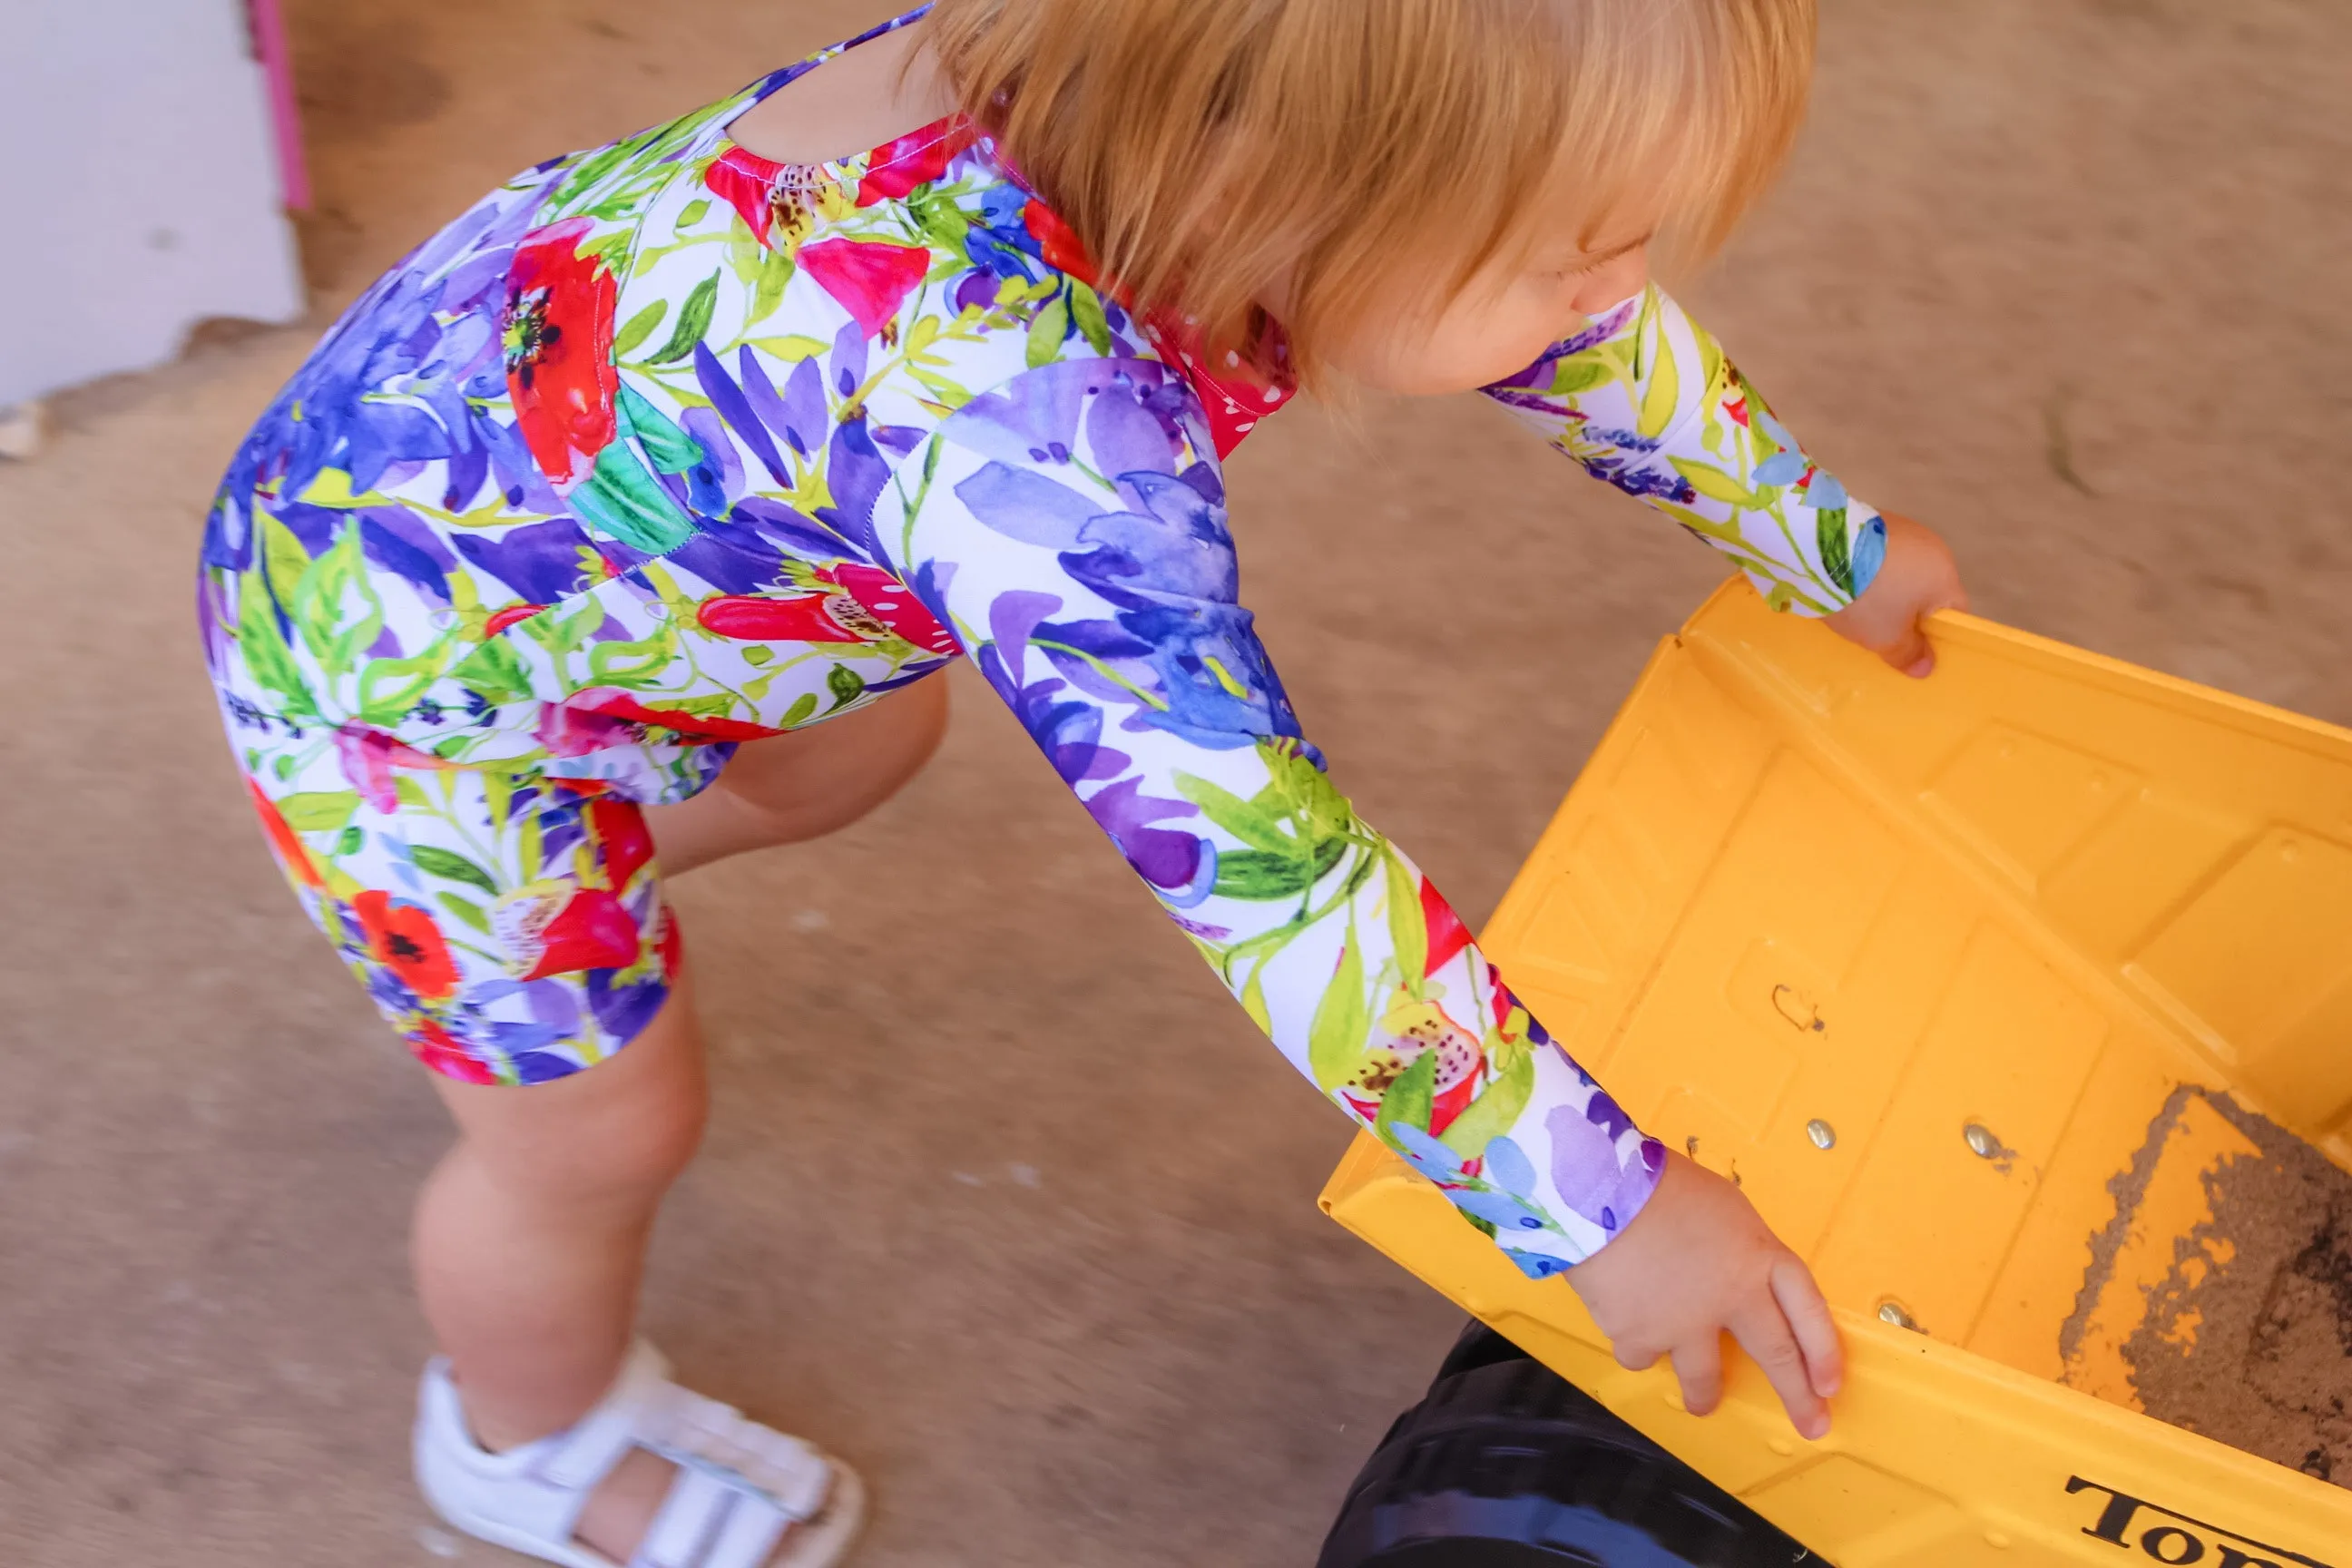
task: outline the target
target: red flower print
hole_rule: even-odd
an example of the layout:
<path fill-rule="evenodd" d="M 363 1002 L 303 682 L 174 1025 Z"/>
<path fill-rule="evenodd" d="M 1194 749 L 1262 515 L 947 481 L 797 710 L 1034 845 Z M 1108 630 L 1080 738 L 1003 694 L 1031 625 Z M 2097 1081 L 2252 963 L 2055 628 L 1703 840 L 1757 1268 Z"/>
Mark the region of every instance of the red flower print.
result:
<path fill-rule="evenodd" d="M 446 944 L 429 912 L 414 904 L 397 903 L 383 890 L 371 889 L 359 893 L 352 905 L 373 959 L 390 968 L 410 989 L 427 1000 L 445 999 L 455 991 L 459 975 Z"/>
<path fill-rule="evenodd" d="M 534 231 L 519 246 L 509 268 L 503 344 L 509 385 L 522 434 L 539 467 L 551 481 L 561 484 L 574 479 L 614 437 L 618 378 L 612 352 L 618 283 L 599 259 L 581 258 L 577 248 L 593 232 L 593 221 L 584 216 Z"/>
<path fill-rule="evenodd" d="M 688 742 L 740 742 L 773 736 L 785 731 L 745 721 L 646 707 L 624 692 L 609 689 L 591 688 L 572 694 L 562 706 L 593 717 L 666 730 Z M 542 715 L 541 731 L 547 728 L 546 715 Z"/>
<path fill-rule="evenodd" d="M 1041 201 L 1031 198 L 1022 210 L 1024 226 L 1040 246 L 1044 260 L 1050 267 L 1096 287 L 1097 278 L 1096 265 L 1083 243 L 1064 220 Z"/>
<path fill-rule="evenodd" d="M 251 799 L 279 863 L 289 878 L 304 886 L 315 889 L 323 888 L 323 879 L 305 845 L 271 800 L 249 777 L 246 782 Z"/>
<path fill-rule="evenodd" d="M 941 179 L 954 155 L 973 144 L 975 133 L 969 122 L 941 121 L 873 149 L 866 174 L 860 179 L 856 205 L 864 208 L 881 201 L 903 198 L 919 186 Z"/>
<path fill-rule="evenodd" d="M 628 802 L 607 798 L 590 800 L 583 810 L 591 833 L 603 848 L 605 868 L 613 890 L 625 891 L 638 870 L 654 859 L 655 848 L 640 806 Z"/>
<path fill-rule="evenodd" d="M 487 1065 L 469 1054 L 439 1026 L 426 1020 L 406 1037 L 411 1052 L 424 1065 L 436 1073 L 467 1083 L 492 1084 L 499 1080 Z"/>
<path fill-rule="evenodd" d="M 530 981 L 579 971 L 625 969 L 635 963 L 640 954 L 639 930 L 614 891 L 584 888 L 573 893 L 545 927 L 536 963 L 524 978 Z"/>
<path fill-rule="evenodd" d="M 518 604 L 504 607 L 488 617 L 486 623 L 484 635 L 486 638 L 496 637 L 515 625 L 545 610 L 547 605 L 536 604 Z"/>
<path fill-rule="evenodd" d="M 838 586 L 875 620 L 904 640 L 934 655 L 951 656 L 961 651 L 955 640 L 915 595 L 898 577 L 874 567 L 851 563 L 816 572 L 817 578 Z"/>
<path fill-rule="evenodd" d="M 764 247 L 769 243 L 773 209 L 774 182 L 784 167 L 740 147 L 731 147 L 704 171 L 704 186 L 733 207 Z"/>
<path fill-rule="evenodd" d="M 1420 898 L 1427 931 L 1427 952 L 1423 977 L 1433 975 L 1471 944 L 1469 931 L 1426 877 L 1420 885 Z"/>
<path fill-rule="evenodd" d="M 697 606 L 697 623 L 716 635 L 735 639 L 769 642 L 824 642 L 854 643 L 865 640 L 862 631 L 828 613 L 828 607 L 840 599 L 854 615 L 856 604 L 846 595 L 814 594 L 788 597 L 727 595 L 704 600 Z"/>
<path fill-rule="evenodd" d="M 797 265 L 856 319 L 869 340 L 894 322 L 906 297 L 922 281 L 933 259 L 929 249 L 882 242 L 836 238 L 802 247 L 796 255 Z"/>
<path fill-rule="evenodd" d="M 890 574 L 870 566 L 846 563 L 815 571 L 816 579 L 835 591 L 791 596 L 723 595 L 700 602 L 696 612 L 698 625 L 717 635 L 741 640 L 777 642 L 876 642 L 892 635 L 936 655 L 953 655 L 959 646 L 911 591 Z"/>

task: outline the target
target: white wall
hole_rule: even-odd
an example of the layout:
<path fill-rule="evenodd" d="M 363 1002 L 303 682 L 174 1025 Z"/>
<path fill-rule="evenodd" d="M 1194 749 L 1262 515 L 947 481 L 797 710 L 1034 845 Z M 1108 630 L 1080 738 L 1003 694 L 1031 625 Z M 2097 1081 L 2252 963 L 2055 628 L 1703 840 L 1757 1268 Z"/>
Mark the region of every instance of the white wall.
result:
<path fill-rule="evenodd" d="M 263 73 L 250 55 L 243 0 L 0 0 L 0 406 L 97 376 L 168 361 L 195 321 L 218 315 L 286 321 L 304 310 L 298 258 L 280 197 Z"/>

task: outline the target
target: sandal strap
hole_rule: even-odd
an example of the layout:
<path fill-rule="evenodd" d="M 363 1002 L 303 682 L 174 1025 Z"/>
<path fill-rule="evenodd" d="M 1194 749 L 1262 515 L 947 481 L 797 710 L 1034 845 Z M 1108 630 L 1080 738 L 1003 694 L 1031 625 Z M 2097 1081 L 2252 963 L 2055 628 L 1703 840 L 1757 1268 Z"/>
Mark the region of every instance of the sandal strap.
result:
<path fill-rule="evenodd" d="M 535 1476 L 554 1487 L 579 1493 L 583 1503 L 587 1492 L 603 1480 L 630 1450 L 638 1446 L 642 1407 L 668 1387 L 666 1362 L 642 1341 L 633 1347 L 613 1388 L 592 1412 L 551 1444 L 549 1453 L 532 1468 Z"/>
<path fill-rule="evenodd" d="M 737 1479 L 702 1468 L 682 1468 L 654 1520 L 629 1568 L 761 1568 L 794 1520 L 766 1495 L 745 1489 Z"/>
<path fill-rule="evenodd" d="M 751 1420 L 733 1407 L 666 1382 L 656 1398 L 641 1406 L 635 1438 L 641 1445 L 679 1465 L 682 1471 L 706 1473 L 736 1489 L 752 1492 L 772 1503 L 790 1521 L 806 1520 L 822 1509 L 831 1483 L 831 1465 L 814 1445 Z"/>

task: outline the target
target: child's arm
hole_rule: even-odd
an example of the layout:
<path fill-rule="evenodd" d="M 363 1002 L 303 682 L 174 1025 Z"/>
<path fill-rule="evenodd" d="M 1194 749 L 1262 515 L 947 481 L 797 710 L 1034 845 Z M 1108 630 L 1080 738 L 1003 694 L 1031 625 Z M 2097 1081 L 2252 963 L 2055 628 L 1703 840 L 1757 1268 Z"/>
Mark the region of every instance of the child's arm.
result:
<path fill-rule="evenodd" d="M 1657 1180 L 1663 1156 L 1511 996 L 1451 909 L 1406 857 L 1356 814 L 1325 774 L 1237 598 L 1236 560 L 1224 524 L 1222 479 L 1196 403 L 1180 378 L 1155 361 L 1129 359 L 1048 364 L 969 403 L 904 461 L 876 514 L 878 539 L 1203 957 L 1289 1060 L 1327 1095 L 1433 1179 L 1531 1275 L 1554 1274 L 1592 1254 L 1639 1211 Z"/>
<path fill-rule="evenodd" d="M 1966 605 L 1949 552 L 1933 532 L 1910 520 L 1879 513 L 1812 463 L 1713 338 L 1654 285 L 1595 317 L 1586 330 L 1557 345 L 1528 370 L 1485 390 L 1593 475 L 1663 511 L 1736 562 L 1774 607 L 1827 618 L 1833 627 L 1909 673 L 1924 675 L 1933 664 L 1917 623 L 1929 611 Z"/>
<path fill-rule="evenodd" d="M 1706 1320 L 1656 1348 L 1688 1354 L 1693 1406 L 1708 1404 L 1703 1364 L 1720 1328 L 1733 1327 L 1769 1364 L 1779 1345 L 1797 1345 L 1763 1277 L 1727 1270 L 1719 1259 L 1775 1256 L 1811 1282 L 1738 1196 L 1710 1205 L 1704 1173 L 1676 1172 L 1677 1212 L 1653 1222 L 1644 1213 L 1668 1162 L 1512 995 L 1456 915 L 1400 850 L 1353 813 L 1306 740 L 1237 595 L 1235 557 L 1224 524 L 1222 483 L 1198 405 L 1181 380 L 1156 361 L 1119 359 L 1047 364 L 965 405 L 901 463 L 874 517 L 877 540 L 1221 979 L 1298 1071 L 1430 1178 L 1528 1274 L 1540 1278 L 1580 1264 L 1633 1222 L 1627 1265 L 1596 1274 L 1602 1325 L 1629 1346 L 1646 1344 L 1644 1325 Z M 1783 1394 L 1807 1431 L 1827 1423 L 1801 1361 Z M 1679 1292 L 1675 1313 L 1638 1304 L 1652 1289 Z"/>

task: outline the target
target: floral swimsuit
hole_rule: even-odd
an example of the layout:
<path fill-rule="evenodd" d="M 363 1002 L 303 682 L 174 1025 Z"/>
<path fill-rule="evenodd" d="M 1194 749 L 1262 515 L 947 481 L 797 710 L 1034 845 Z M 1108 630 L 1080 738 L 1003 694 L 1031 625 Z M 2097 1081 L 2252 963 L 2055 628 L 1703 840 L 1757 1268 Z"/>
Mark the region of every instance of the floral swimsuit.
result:
<path fill-rule="evenodd" d="M 580 1070 L 620 1049 L 661 1007 L 680 954 L 640 807 L 699 792 L 740 742 L 824 721 L 968 657 L 1221 980 L 1297 1069 L 1431 1177 L 1531 1275 L 1580 1261 L 1629 1219 L 1654 1187 L 1663 1155 L 1517 1001 L 1428 879 L 1333 787 L 1241 605 L 1218 460 L 1286 392 L 1224 376 L 1097 285 L 1076 239 L 963 121 L 948 121 L 841 163 L 781 166 L 730 142 L 731 121 L 835 48 L 674 123 L 537 167 L 495 193 L 378 281 L 341 321 L 245 441 L 211 512 L 202 554 L 199 619 L 229 733 L 268 837 L 307 910 L 427 1066 L 473 1082 L 533 1083 Z M 1570 457 L 1729 554 L 1780 606 L 1819 615 L 1850 601 L 1877 569 L 1884 525 L 1805 457 L 1710 338 L 1654 289 L 1622 304 L 1489 393 Z"/>

